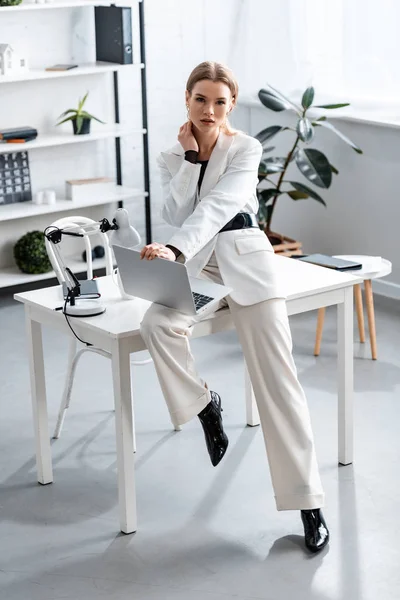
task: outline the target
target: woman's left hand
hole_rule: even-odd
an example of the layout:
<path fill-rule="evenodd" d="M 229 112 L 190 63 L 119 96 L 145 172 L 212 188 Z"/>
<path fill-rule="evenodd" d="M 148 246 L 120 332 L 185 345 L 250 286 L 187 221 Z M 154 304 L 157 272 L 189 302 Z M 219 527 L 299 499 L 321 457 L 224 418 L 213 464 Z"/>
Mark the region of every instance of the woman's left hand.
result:
<path fill-rule="evenodd" d="M 155 258 L 161 258 L 173 261 L 177 260 L 176 259 L 175 253 L 169 248 L 162 244 L 155 242 L 145 246 L 141 251 L 140 255 L 141 259 L 153 260 Z"/>

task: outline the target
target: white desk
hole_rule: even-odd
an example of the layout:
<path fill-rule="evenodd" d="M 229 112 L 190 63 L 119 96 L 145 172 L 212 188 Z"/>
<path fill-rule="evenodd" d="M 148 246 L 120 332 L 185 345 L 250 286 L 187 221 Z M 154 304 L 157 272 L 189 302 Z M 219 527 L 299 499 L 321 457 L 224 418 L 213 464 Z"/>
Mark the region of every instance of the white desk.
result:
<path fill-rule="evenodd" d="M 146 349 L 140 334 L 140 323 L 150 303 L 137 299 L 128 301 L 121 299 L 118 289 L 110 277 L 98 278 L 101 295 L 107 309 L 103 315 L 84 319 L 70 319 L 78 336 L 95 346 L 111 353 L 115 411 L 120 526 L 121 532 L 130 533 L 137 530 L 133 437 L 133 412 L 131 396 L 130 354 Z M 346 464 L 352 463 L 353 451 L 353 285 L 362 282 L 358 277 L 294 260 L 289 258 L 276 256 L 277 267 L 287 283 L 287 306 L 290 315 L 308 311 L 331 305 L 338 305 L 338 435 L 339 463 Z M 38 480 L 42 484 L 50 484 L 53 480 L 51 452 L 47 410 L 42 338 L 42 324 L 53 327 L 68 335 L 72 335 L 62 313 L 53 309 L 62 304 L 60 286 L 15 294 L 15 299 L 24 303 L 25 309 L 28 344 Z M 194 327 L 193 337 L 198 337 L 233 328 L 229 310 L 222 310 Z M 251 387 L 246 385 L 247 424 L 254 425 L 259 424 L 258 415 Z"/>

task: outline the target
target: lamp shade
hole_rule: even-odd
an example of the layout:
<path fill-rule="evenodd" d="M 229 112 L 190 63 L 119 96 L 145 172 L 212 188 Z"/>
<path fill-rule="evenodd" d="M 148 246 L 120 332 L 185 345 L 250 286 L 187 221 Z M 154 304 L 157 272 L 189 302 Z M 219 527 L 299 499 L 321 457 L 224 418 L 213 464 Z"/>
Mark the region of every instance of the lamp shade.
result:
<path fill-rule="evenodd" d="M 140 235 L 134 227 L 129 224 L 129 215 L 127 210 L 123 208 L 119 208 L 114 215 L 115 222 L 119 228 L 112 231 L 109 238 L 110 242 L 110 246 L 114 244 L 128 248 L 132 248 L 137 246 L 141 243 L 141 239 Z"/>

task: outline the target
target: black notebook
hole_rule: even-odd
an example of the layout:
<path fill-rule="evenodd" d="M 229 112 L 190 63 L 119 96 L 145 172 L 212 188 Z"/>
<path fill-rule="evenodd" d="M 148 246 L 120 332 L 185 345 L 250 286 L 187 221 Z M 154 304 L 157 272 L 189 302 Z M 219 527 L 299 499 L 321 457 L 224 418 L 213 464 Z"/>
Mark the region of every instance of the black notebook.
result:
<path fill-rule="evenodd" d="M 320 254 L 312 254 L 308 255 L 293 255 L 292 258 L 296 258 L 303 261 L 325 267 L 341 271 L 353 270 L 357 270 L 362 268 L 362 264 L 360 263 L 350 261 L 333 257 L 328 255 Z"/>

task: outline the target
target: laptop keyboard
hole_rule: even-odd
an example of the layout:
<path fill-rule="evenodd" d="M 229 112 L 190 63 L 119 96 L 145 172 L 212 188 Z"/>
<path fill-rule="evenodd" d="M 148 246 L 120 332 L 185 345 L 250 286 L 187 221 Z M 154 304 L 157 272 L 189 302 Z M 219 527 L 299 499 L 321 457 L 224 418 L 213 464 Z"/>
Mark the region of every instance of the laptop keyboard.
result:
<path fill-rule="evenodd" d="M 195 305 L 196 310 L 200 309 L 214 299 L 214 298 L 203 295 L 199 293 L 192 292 L 193 298 Z"/>

